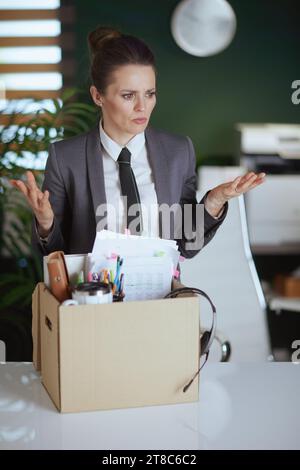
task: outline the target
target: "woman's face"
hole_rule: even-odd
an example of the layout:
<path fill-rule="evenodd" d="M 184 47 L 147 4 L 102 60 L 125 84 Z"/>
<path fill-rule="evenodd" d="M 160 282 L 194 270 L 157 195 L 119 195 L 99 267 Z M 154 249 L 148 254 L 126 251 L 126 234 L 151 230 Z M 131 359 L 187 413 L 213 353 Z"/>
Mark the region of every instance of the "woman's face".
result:
<path fill-rule="evenodd" d="M 114 71 L 111 82 L 107 87 L 104 94 L 99 93 L 96 88 L 92 86 L 90 90 L 94 101 L 97 105 L 101 106 L 104 124 L 104 129 L 110 136 L 124 140 L 129 139 L 133 136 L 145 130 L 148 124 L 151 114 L 156 103 L 155 72 L 151 66 L 137 65 L 124 65 Z"/>

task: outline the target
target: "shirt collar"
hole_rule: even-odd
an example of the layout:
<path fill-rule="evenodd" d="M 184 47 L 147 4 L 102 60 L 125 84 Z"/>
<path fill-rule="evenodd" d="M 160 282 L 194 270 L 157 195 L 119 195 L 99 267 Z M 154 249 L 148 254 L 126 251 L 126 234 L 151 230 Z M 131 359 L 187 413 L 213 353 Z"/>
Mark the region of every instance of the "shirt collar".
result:
<path fill-rule="evenodd" d="M 116 162 L 123 147 L 110 138 L 104 130 L 102 124 L 102 119 L 100 119 L 99 125 L 100 135 L 100 139 L 103 146 L 110 157 Z M 139 154 L 145 144 L 145 135 L 144 131 L 138 134 L 137 134 L 128 142 L 126 146 L 131 153 L 132 159 L 135 159 Z"/>

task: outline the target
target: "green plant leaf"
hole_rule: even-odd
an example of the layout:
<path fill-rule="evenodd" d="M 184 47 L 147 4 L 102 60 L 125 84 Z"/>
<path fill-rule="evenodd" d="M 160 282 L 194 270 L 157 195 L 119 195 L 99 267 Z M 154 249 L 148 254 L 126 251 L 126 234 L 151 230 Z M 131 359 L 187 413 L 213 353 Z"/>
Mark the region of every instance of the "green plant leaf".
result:
<path fill-rule="evenodd" d="M 25 303 L 26 304 L 30 304 L 31 292 L 32 294 L 33 288 L 33 284 L 29 282 L 26 283 L 26 282 L 19 285 L 17 285 L 12 289 L 11 289 L 5 294 L 1 296 L 0 301 L 0 307 L 2 308 L 6 308 L 10 306 L 15 305 L 21 302 Z"/>

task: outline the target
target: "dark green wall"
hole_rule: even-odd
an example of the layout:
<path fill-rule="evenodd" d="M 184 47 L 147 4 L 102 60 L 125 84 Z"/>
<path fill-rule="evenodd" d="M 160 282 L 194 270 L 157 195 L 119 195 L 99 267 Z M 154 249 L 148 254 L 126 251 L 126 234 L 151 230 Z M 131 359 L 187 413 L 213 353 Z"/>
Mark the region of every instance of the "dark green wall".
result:
<path fill-rule="evenodd" d="M 235 38 L 229 47 L 218 55 L 206 58 L 198 58 L 187 54 L 178 47 L 172 38 L 170 31 L 170 17 L 179 0 L 141 0 L 76 0 L 77 14 L 77 43 L 76 52 L 79 65 L 77 85 L 89 87 L 88 69 L 89 65 L 86 37 L 88 32 L 98 25 L 111 25 L 120 29 L 124 33 L 136 35 L 146 41 L 155 54 L 158 67 L 158 102 L 151 121 L 152 125 L 181 134 L 189 135 L 194 143 L 198 159 L 205 159 L 207 163 L 217 161 L 223 162 L 234 153 L 234 134 L 233 130 L 235 122 L 277 122 L 296 123 L 300 121 L 300 105 L 296 106 L 291 103 L 291 82 L 300 78 L 300 0 L 229 0 L 237 16 L 237 30 Z"/>

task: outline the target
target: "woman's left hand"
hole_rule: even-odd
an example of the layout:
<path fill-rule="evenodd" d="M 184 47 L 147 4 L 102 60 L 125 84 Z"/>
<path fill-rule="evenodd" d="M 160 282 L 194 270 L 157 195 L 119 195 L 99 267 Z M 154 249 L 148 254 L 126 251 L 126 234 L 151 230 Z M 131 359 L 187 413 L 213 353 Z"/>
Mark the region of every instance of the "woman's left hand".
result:
<path fill-rule="evenodd" d="M 205 203 L 205 207 L 211 215 L 217 216 L 220 211 L 226 202 L 235 197 L 239 196 L 256 187 L 264 182 L 266 174 L 264 173 L 255 174 L 254 172 L 249 172 L 242 176 L 237 177 L 233 181 L 226 183 L 221 184 L 212 189 L 207 196 Z"/>

